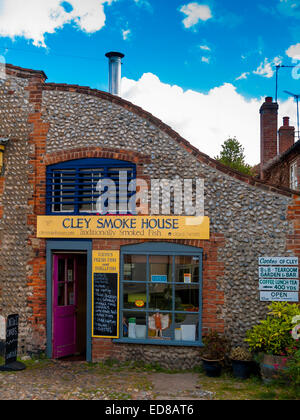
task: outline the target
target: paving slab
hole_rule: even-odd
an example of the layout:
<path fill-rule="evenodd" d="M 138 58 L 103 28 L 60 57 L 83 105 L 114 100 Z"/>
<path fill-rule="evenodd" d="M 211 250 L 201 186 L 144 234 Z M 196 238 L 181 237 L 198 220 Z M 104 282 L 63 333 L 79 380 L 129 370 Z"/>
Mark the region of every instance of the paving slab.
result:
<path fill-rule="evenodd" d="M 153 385 L 153 398 L 157 400 L 187 400 L 212 399 L 213 393 L 203 390 L 199 383 L 199 375 L 191 373 L 165 374 L 166 373 L 156 373 L 148 375 L 148 379 Z"/>
<path fill-rule="evenodd" d="M 212 399 L 212 393 L 203 390 L 198 383 L 199 375 L 190 373 L 167 374 L 150 372 L 146 370 L 116 366 L 110 367 L 97 364 L 89 364 L 85 362 L 50 361 L 38 362 L 34 363 L 24 371 L 16 372 L 0 372 L 0 400 L 131 400 L 155 400 Z"/>

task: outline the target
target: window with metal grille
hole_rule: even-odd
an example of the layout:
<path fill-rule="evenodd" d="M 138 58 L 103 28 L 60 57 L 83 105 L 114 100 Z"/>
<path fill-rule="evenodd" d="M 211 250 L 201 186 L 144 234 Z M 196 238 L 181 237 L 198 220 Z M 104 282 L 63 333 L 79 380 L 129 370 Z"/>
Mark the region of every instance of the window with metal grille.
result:
<path fill-rule="evenodd" d="M 98 159 L 84 159 L 69 161 L 47 167 L 46 214 L 71 214 L 75 215 L 88 214 L 97 214 L 97 201 L 101 194 L 97 187 L 100 180 L 109 180 L 114 181 L 116 194 L 116 214 L 134 213 L 134 208 L 124 212 L 124 208 L 127 208 L 128 201 L 135 193 L 135 191 L 128 191 L 129 183 L 136 179 L 136 166 L 130 162 L 107 159 Z M 108 188 L 103 189 L 102 194 L 107 193 Z"/>

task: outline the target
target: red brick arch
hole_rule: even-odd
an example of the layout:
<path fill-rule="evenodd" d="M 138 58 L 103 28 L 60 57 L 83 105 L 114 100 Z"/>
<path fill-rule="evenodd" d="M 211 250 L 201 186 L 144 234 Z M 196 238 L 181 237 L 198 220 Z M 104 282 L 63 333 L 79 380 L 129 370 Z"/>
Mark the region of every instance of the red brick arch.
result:
<path fill-rule="evenodd" d="M 124 161 L 128 161 L 141 165 L 145 163 L 150 163 L 151 158 L 147 155 L 144 155 L 138 152 L 120 149 L 112 148 L 88 147 L 84 148 L 74 148 L 69 150 L 65 150 L 48 154 L 44 158 L 44 163 L 46 166 L 54 164 L 77 159 L 92 158 L 102 158 L 120 160 Z"/>

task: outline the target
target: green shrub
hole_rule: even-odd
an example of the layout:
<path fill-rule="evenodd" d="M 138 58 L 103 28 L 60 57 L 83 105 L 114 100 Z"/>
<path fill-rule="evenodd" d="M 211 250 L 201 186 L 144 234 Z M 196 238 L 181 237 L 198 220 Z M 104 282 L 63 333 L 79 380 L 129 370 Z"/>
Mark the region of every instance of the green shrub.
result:
<path fill-rule="evenodd" d="M 287 367 L 284 373 L 284 374 L 287 378 L 291 386 L 296 389 L 300 391 L 300 350 L 297 350 L 292 357 L 289 358 L 287 363 Z"/>
<path fill-rule="evenodd" d="M 228 340 L 222 335 L 221 335 L 216 331 L 211 330 L 207 335 L 203 337 L 204 348 L 202 351 L 202 357 L 208 360 L 223 360 L 226 355 L 230 350 Z"/>
<path fill-rule="evenodd" d="M 274 355 L 287 355 L 291 354 L 291 349 L 295 348 L 295 341 L 290 334 L 294 326 L 292 322 L 293 317 L 300 314 L 300 306 L 297 304 L 290 304 L 286 302 L 274 302 L 268 307 L 270 310 L 266 319 L 261 321 L 246 333 L 246 337 L 245 341 L 248 343 L 250 351 L 256 353 L 261 352 Z"/>

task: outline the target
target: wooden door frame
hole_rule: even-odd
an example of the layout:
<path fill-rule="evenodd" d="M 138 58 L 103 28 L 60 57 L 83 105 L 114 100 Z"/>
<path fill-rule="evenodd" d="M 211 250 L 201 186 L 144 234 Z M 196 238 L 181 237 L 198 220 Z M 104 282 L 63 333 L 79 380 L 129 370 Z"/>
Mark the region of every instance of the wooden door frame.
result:
<path fill-rule="evenodd" d="M 53 283 L 52 279 L 53 265 L 53 260 L 52 256 L 54 251 L 67 251 L 71 254 L 75 251 L 81 251 L 86 252 L 87 256 L 87 296 L 86 325 L 87 329 L 86 340 L 86 361 L 92 361 L 92 321 L 91 317 L 92 301 L 92 240 L 65 240 L 47 240 L 46 247 L 46 265 L 47 299 L 47 343 L 46 352 L 48 359 L 53 357 L 52 339 L 53 317 Z"/>

